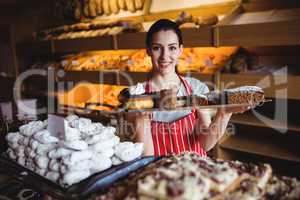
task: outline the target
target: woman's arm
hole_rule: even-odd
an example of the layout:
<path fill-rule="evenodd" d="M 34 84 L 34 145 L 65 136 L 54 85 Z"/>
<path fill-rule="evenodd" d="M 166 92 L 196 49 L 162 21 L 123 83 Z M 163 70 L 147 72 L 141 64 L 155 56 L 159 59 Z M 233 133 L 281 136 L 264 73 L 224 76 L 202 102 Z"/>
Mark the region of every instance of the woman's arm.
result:
<path fill-rule="evenodd" d="M 243 107 L 230 108 L 230 109 L 226 108 L 222 108 L 217 111 L 216 115 L 213 120 L 212 122 L 209 115 L 210 114 L 207 114 L 199 110 L 198 109 L 197 117 L 198 123 L 197 121 L 196 133 L 199 134 L 202 145 L 205 150 L 208 151 L 214 147 L 215 145 L 224 134 L 229 121 L 233 113 L 242 113 L 250 109 L 252 107 L 248 106 L 241 106 Z"/>
<path fill-rule="evenodd" d="M 126 119 L 133 127 L 134 135 L 134 140 L 137 142 L 142 142 L 144 145 L 144 155 L 148 156 L 149 155 L 154 155 L 154 151 L 152 138 L 151 131 L 150 118 L 148 113 L 140 113 L 129 116 L 127 116 Z"/>

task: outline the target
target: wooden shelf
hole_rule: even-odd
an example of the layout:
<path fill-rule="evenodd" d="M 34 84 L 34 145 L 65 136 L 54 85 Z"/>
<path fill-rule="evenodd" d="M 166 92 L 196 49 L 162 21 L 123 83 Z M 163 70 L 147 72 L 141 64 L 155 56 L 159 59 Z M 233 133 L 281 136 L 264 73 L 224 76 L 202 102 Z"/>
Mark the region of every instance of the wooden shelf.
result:
<path fill-rule="evenodd" d="M 252 126 L 265 127 L 270 127 L 270 125 L 267 125 L 263 122 L 254 116 L 250 113 L 246 113 L 242 115 L 233 115 L 230 121 L 234 123 L 246 125 Z M 273 121 L 271 125 L 271 128 L 280 129 L 286 129 L 286 124 L 285 124 L 281 122 Z M 292 124 L 287 124 L 287 129 L 291 131 L 300 132 L 300 125 Z"/>
<path fill-rule="evenodd" d="M 111 36 L 92 37 L 88 38 L 68 39 L 60 40 L 40 41 L 36 41 L 17 44 L 20 51 L 25 53 L 29 51 L 31 55 L 33 54 L 37 55 L 46 54 L 60 54 L 75 53 L 87 51 L 105 50 L 128 49 L 144 49 L 146 46 L 145 42 L 146 36 L 146 32 L 139 32 L 135 33 L 127 33 Z M 183 38 L 185 47 L 213 47 L 213 27 L 204 27 L 199 29 L 186 29 L 182 30 Z"/>
<path fill-rule="evenodd" d="M 290 99 L 300 99 L 299 87 L 300 83 L 300 76 L 292 75 L 270 75 L 238 74 L 221 74 L 220 79 L 222 88 L 220 89 L 230 88 L 247 85 L 255 85 L 259 86 L 263 88 L 267 97 L 275 98 Z"/>
<path fill-rule="evenodd" d="M 257 134 L 255 135 L 247 134 L 247 136 L 230 136 L 225 139 L 218 145 L 222 148 L 227 149 L 248 153 L 260 155 L 278 159 L 287 160 L 296 162 L 300 162 L 299 146 L 294 144 L 295 142 L 292 145 L 291 142 L 285 141 L 284 138 L 280 139 L 275 139 L 273 136 L 272 140 L 268 137 L 260 137 L 262 136 Z"/>
<path fill-rule="evenodd" d="M 216 46 L 230 46 L 234 45 L 249 46 L 268 46 L 291 45 L 300 45 L 300 9 L 288 9 L 286 10 L 273 10 L 257 12 L 241 13 L 236 13 L 236 16 L 225 20 L 218 24 L 216 28 L 215 27 L 214 44 Z"/>
<path fill-rule="evenodd" d="M 92 83 L 98 83 L 116 85 L 133 85 L 138 83 L 139 82 L 147 81 L 149 76 L 149 72 L 131 72 L 115 70 L 110 70 L 106 71 L 67 71 L 61 76 L 56 75 L 56 77 L 57 81 L 66 82 L 70 81 L 71 82 L 75 82 L 86 81 Z M 192 72 L 194 73 L 189 73 L 188 76 L 193 77 L 202 81 L 203 82 L 207 83 L 209 85 L 213 85 L 213 80 L 214 75 L 208 75 Z M 188 74 L 183 74 L 181 75 L 185 76 Z"/>

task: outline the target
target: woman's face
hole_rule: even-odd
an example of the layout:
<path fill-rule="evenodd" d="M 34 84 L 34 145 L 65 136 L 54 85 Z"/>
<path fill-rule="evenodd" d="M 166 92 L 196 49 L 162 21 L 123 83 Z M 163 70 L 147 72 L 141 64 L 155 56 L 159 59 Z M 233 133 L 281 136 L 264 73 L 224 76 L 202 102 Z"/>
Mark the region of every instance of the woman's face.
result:
<path fill-rule="evenodd" d="M 175 32 L 172 30 L 162 30 L 153 34 L 152 43 L 151 47 L 148 49 L 148 53 L 151 58 L 154 71 L 159 73 L 163 75 L 166 74 L 171 73 L 175 73 L 175 68 L 178 62 L 178 59 L 182 52 L 182 45 L 179 45 L 179 41 L 177 36 Z"/>

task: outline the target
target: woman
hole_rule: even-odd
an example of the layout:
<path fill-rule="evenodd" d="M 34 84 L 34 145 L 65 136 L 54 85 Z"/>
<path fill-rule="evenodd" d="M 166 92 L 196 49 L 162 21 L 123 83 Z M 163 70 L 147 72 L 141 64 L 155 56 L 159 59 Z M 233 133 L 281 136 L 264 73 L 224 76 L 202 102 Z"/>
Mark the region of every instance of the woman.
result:
<path fill-rule="evenodd" d="M 134 116 L 127 117 L 134 124 L 136 140 L 145 144 L 145 155 L 164 155 L 173 153 L 177 154 L 184 151 L 192 151 L 202 156 L 206 156 L 206 151 L 211 150 L 224 133 L 230 118 L 233 113 L 241 113 L 251 108 L 250 106 L 227 109 L 219 109 L 212 122 L 209 115 L 200 110 L 170 111 L 162 111 L 150 113 L 140 113 Z M 147 52 L 151 58 L 153 69 L 150 79 L 146 82 L 138 84 L 129 88 L 130 93 L 134 94 L 143 92 L 148 93 L 159 91 L 165 89 L 169 89 L 176 90 L 177 96 L 196 95 L 202 95 L 208 92 L 208 88 L 205 84 L 194 78 L 182 77 L 176 73 L 176 67 L 179 58 L 183 50 L 183 45 L 181 32 L 176 23 L 166 19 L 161 19 L 153 24 L 149 30 L 146 38 Z"/>

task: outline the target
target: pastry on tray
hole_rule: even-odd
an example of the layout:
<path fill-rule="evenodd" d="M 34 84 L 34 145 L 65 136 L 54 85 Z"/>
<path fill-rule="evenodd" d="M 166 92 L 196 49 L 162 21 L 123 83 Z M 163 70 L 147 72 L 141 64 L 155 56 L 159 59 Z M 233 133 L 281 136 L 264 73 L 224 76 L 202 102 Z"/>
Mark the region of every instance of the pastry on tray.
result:
<path fill-rule="evenodd" d="M 214 105 L 221 105 L 244 104 L 248 104 L 254 106 L 256 106 L 266 102 L 264 92 L 260 87 L 254 86 L 244 86 L 236 88 L 228 89 L 219 92 L 215 91 L 210 92 L 204 95 L 176 96 L 177 92 L 170 89 L 166 89 L 156 92 L 150 94 L 146 94 L 144 90 L 137 95 L 131 95 L 129 89 L 126 89 L 120 93 L 119 97 L 119 101 L 122 103 L 122 107 L 129 110 L 146 109 L 163 109 L 170 110 L 183 107 L 203 106 Z"/>
<path fill-rule="evenodd" d="M 270 165 L 266 164 L 254 164 L 235 161 L 227 161 L 206 157 L 202 157 L 195 154 L 186 152 L 180 155 L 175 155 L 164 157 L 158 161 L 132 174 L 127 178 L 115 184 L 107 190 L 100 194 L 96 194 L 90 199 L 113 199 L 117 200 L 121 199 L 132 200 L 150 199 L 179 200 L 198 200 L 203 199 L 222 200 L 259 199 L 299 199 L 300 192 L 299 187 L 300 182 L 294 178 L 272 176 L 272 170 Z"/>

